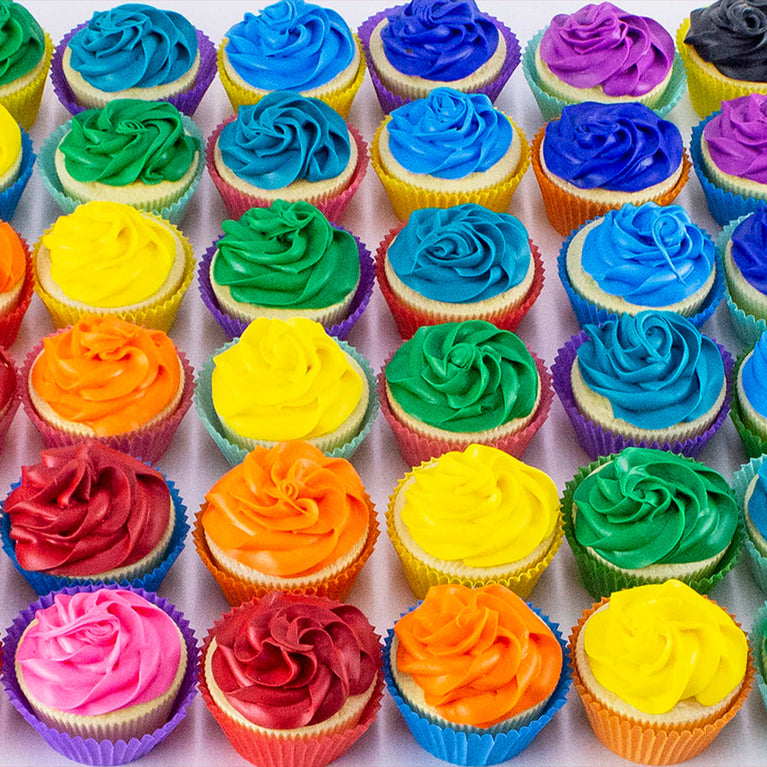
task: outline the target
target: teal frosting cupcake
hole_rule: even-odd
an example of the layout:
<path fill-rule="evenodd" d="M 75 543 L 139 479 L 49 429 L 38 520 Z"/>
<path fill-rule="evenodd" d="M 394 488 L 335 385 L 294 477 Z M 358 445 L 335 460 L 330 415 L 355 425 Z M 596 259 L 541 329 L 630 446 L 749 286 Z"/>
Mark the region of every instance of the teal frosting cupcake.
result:
<path fill-rule="evenodd" d="M 763 591 L 767 591 L 767 457 L 763 455 L 753 458 L 733 475 L 733 486 L 740 509 L 746 532 L 745 540 L 746 562 L 754 580 Z"/>
<path fill-rule="evenodd" d="M 742 441 L 747 454 L 751 457 L 758 457 L 767 451 L 767 390 L 764 383 L 767 379 L 767 331 L 764 331 L 753 348 L 738 358 L 734 373 L 734 384 L 731 411 L 731 418 Z"/>

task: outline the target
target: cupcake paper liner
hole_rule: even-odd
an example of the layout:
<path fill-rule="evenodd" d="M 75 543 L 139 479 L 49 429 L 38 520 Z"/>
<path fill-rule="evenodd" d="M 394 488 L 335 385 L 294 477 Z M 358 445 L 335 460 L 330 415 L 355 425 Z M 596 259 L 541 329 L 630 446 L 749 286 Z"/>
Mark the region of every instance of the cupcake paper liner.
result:
<path fill-rule="evenodd" d="M 535 64 L 535 55 L 545 30 L 542 29 L 531 38 L 524 51 L 522 58 L 522 71 L 542 114 L 544 122 L 559 118 L 562 110 L 565 106 L 574 102 L 564 100 L 547 92 L 541 87 Z M 651 108 L 661 117 L 666 117 L 679 101 L 684 93 L 686 86 L 686 77 L 684 65 L 679 53 L 675 53 L 670 79 L 657 105 Z"/>
<path fill-rule="evenodd" d="M 363 46 L 372 82 L 381 107 L 384 113 L 388 114 L 393 110 L 413 100 L 413 99 L 392 92 L 382 83 L 376 71 L 370 55 L 369 45 L 372 32 L 380 22 L 399 6 L 395 6 L 380 12 L 367 19 L 359 28 L 358 34 Z M 503 37 L 506 44 L 506 58 L 496 79 L 486 85 L 471 91 L 486 94 L 494 103 L 520 60 L 520 47 L 517 38 L 505 24 L 489 14 L 481 13 L 482 16 L 493 23 Z M 434 86 L 440 85 L 451 86 L 450 81 L 438 82 Z"/>
<path fill-rule="evenodd" d="M 618 318 L 618 313 L 599 307 L 575 291 L 567 270 L 567 253 L 572 240 L 580 229 L 580 227 L 568 235 L 562 245 L 558 258 L 558 272 L 561 283 L 568 297 L 572 309 L 581 328 L 588 324 L 598 324 Z M 725 282 L 723 262 L 721 258 L 717 256 L 714 267 L 715 271 L 714 283 L 697 313 L 686 317 L 699 329 L 714 313 L 721 301 L 725 290 Z M 592 222 L 586 221 L 584 226 Z"/>
<path fill-rule="evenodd" d="M 269 207 L 273 200 L 246 194 L 229 185 L 221 176 L 215 166 L 215 147 L 223 127 L 237 118 L 233 116 L 217 126 L 209 138 L 207 144 L 207 169 L 224 203 L 230 218 L 237 220 L 244 212 L 253 207 Z M 357 190 L 367 171 L 368 161 L 368 147 L 357 128 L 347 123 L 347 127 L 357 146 L 358 154 L 357 163 L 349 184 L 342 192 L 317 200 L 312 199 L 306 200 L 313 204 L 333 223 L 337 223 Z"/>
<path fill-rule="evenodd" d="M 360 52 L 360 59 L 358 69 L 353 79 L 348 85 L 336 88 L 316 97 L 331 107 L 346 119 L 350 110 L 353 100 L 363 81 L 366 67 L 366 60 L 365 51 L 356 35 L 354 35 L 355 42 Z M 224 64 L 224 51 L 228 41 L 225 37 L 219 46 L 217 58 L 217 68 L 220 79 L 233 109 L 237 113 L 240 106 L 258 103 L 266 93 L 258 93 L 243 87 L 233 80 L 226 71 Z"/>
<path fill-rule="evenodd" d="M 0 356 L 4 356 L 12 367 L 15 379 L 15 388 L 5 411 L 0 417 L 0 452 L 4 443 L 11 424 L 21 402 L 21 397 L 20 393 L 26 384 L 22 379 L 21 374 L 15 362 L 7 351 L 0 348 Z"/>
<path fill-rule="evenodd" d="M 29 376 L 32 365 L 44 346 L 41 340 L 27 355 L 22 371 L 21 400 L 27 415 L 40 434 L 46 448 L 75 444 L 94 439 L 113 448 L 130 454 L 139 459 L 155 465 L 166 451 L 181 420 L 191 405 L 195 386 L 194 377 L 196 373 L 183 352 L 177 352 L 184 371 L 184 381 L 182 395 L 177 407 L 171 414 L 155 425 L 138 429 L 134 432 L 104 437 L 97 437 L 69 433 L 51 426 L 39 416 L 32 403 L 29 393 Z M 65 328 L 57 332 L 65 332 Z"/>
<path fill-rule="evenodd" d="M 754 457 L 747 463 L 741 466 L 739 470 L 734 473 L 732 480 L 732 484 L 741 512 L 741 520 L 746 531 L 744 507 L 745 495 L 749 485 L 767 456 L 761 455 Z M 754 581 L 763 591 L 767 592 L 767 558 L 755 546 L 748 532 L 744 536 L 744 547 L 746 554 L 746 563 Z M 761 652 L 755 651 L 754 656 L 757 660 L 757 666 L 763 678 L 764 674 L 761 658 Z M 764 683 L 762 679 L 760 690 Z"/>
<path fill-rule="evenodd" d="M 86 739 L 53 729 L 44 723 L 34 714 L 18 684 L 12 660 L 15 656 L 17 645 L 26 627 L 33 619 L 36 611 L 49 606 L 53 603 L 55 592 L 43 596 L 22 611 L 6 632 L 3 645 L 6 661 L 2 671 L 2 681 L 11 703 L 28 723 L 41 735 L 52 748 L 71 760 L 89 765 L 114 765 L 127 763 L 143 757 L 170 734 L 186 715 L 188 707 L 195 695 L 198 670 L 198 649 L 196 639 L 187 619 L 170 603 L 153 592 L 128 586 L 90 584 L 62 589 L 59 593 L 72 594 L 85 591 L 92 592 L 102 588 L 119 588 L 134 591 L 167 613 L 179 627 L 187 648 L 187 667 L 168 722 L 153 732 L 128 740 L 104 740 Z"/>
<path fill-rule="evenodd" d="M 175 484 L 163 475 L 170 490 L 174 511 L 174 528 L 162 560 L 150 571 L 142 575 L 129 579 L 121 579 L 118 584 L 148 591 L 157 591 L 170 568 L 177 558 L 183 548 L 186 535 L 189 529 L 186 514 L 186 507 Z M 15 551 L 15 544 L 10 535 L 11 529 L 10 516 L 4 512 L 0 516 L 0 537 L 2 541 L 2 547 L 16 569 L 39 596 L 68 587 L 85 585 L 93 582 L 104 583 L 104 579 L 93 577 L 72 577 L 58 576 L 43 572 L 27 570 L 19 564 Z M 20 486 L 20 480 L 11 484 L 11 491 Z"/>
<path fill-rule="evenodd" d="M 30 130 L 35 122 L 39 109 L 53 54 L 53 44 L 49 35 L 45 33 L 44 37 L 45 41 L 43 56 L 43 64 L 37 75 L 25 86 L 8 94 L 0 99 L 0 103 L 5 107 L 24 130 Z"/>
<path fill-rule="evenodd" d="M 397 419 L 393 412 L 386 393 L 385 369 L 393 354 L 384 363 L 378 377 L 378 385 L 381 409 L 396 438 L 403 459 L 412 467 L 453 450 L 461 450 L 467 445 L 466 441 L 432 438 L 421 435 L 411 430 Z M 540 382 L 540 398 L 534 417 L 528 425 L 516 432 L 498 439 L 474 440 L 481 444 L 487 444 L 502 450 L 517 458 L 521 458 L 533 437 L 546 419 L 553 399 L 552 378 L 544 363 L 536 355 L 531 353 L 536 365 Z"/>
<path fill-rule="evenodd" d="M 370 252 L 362 241 L 345 227 L 335 224 L 336 228 L 342 229 L 352 235 L 358 247 L 360 267 L 360 280 L 347 312 L 347 316 L 339 322 L 326 328 L 329 334 L 345 341 L 351 329 L 360 318 L 369 303 L 373 290 L 375 270 Z M 219 235 L 206 251 L 199 265 L 198 272 L 198 285 L 202 301 L 225 333 L 227 340 L 232 340 L 242 334 L 249 323 L 231 316 L 222 309 L 213 291 L 210 278 L 210 265 L 217 248 L 218 240 L 224 235 Z"/>
<path fill-rule="evenodd" d="M 227 439 L 224 434 L 221 423 L 213 405 L 211 380 L 214 367 L 214 358 L 235 343 L 239 339 L 234 339 L 218 349 L 207 359 L 200 370 L 194 397 L 195 405 L 199 417 L 208 432 L 232 467 L 242 462 L 249 451 Z M 368 383 L 369 393 L 368 405 L 359 430 L 352 440 L 325 453 L 328 457 L 349 459 L 370 431 L 378 411 L 375 376 L 366 358 L 353 347 L 344 341 L 338 340 L 339 346 L 357 362 L 364 371 Z"/>
<path fill-rule="evenodd" d="M 532 148 L 532 164 L 540 189 L 549 222 L 560 235 L 567 237 L 572 231 L 592 219 L 603 216 L 610 210 L 619 208 L 623 205 L 602 203 L 574 196 L 552 182 L 543 169 L 540 156 L 541 148 L 546 128 L 545 124 L 535 136 Z M 649 201 L 653 201 L 660 205 L 670 205 L 687 182 L 690 171 L 690 162 L 686 148 L 682 155 L 682 169 L 680 177 L 670 190 L 655 196 L 643 196 L 642 192 L 636 192 L 636 205 Z"/>
<path fill-rule="evenodd" d="M 483 188 L 467 191 L 439 191 L 419 188 L 404 181 L 391 174 L 383 167 L 379 149 L 380 136 L 389 118 L 385 118 L 376 131 L 370 150 L 370 162 L 379 178 L 390 201 L 395 214 L 400 220 L 406 221 L 414 210 L 428 207 L 447 208 L 469 202 L 473 202 L 500 213 L 507 211 L 514 193 L 530 164 L 530 148 L 524 133 L 514 122 L 510 121 L 521 141 L 521 156 L 517 167 L 513 174 L 498 182 Z M 446 187 L 451 182 L 446 181 Z"/>
<path fill-rule="evenodd" d="M 732 384 L 733 359 L 727 350 L 717 344 L 723 359 L 727 390 L 724 403 L 720 409 L 713 423 L 701 434 L 671 443 L 667 441 L 662 443 L 655 441 L 649 443 L 643 440 L 635 440 L 604 429 L 579 411 L 573 395 L 571 381 L 571 371 L 579 346 L 586 341 L 586 331 L 581 331 L 558 350 L 552 369 L 553 385 L 566 413 L 571 421 L 579 443 L 590 459 L 595 461 L 599 456 L 617 453 L 629 446 L 647 447 L 667 450 L 694 458 L 698 456 L 705 445 L 721 427 L 728 414 Z"/>
<path fill-rule="evenodd" d="M 752 628 L 749 634 L 749 643 L 750 649 L 756 670 L 756 682 L 765 706 L 767 706 L 767 685 L 765 682 L 765 669 L 762 648 L 763 639 L 767 630 L 767 602 L 759 608 L 755 614 Z"/>
<path fill-rule="evenodd" d="M 741 366 L 751 348 L 737 358 L 732 375 L 732 388 L 730 408 L 730 417 L 740 438 L 748 458 L 757 458 L 767 451 L 767 437 L 751 429 L 743 419 L 743 412 L 736 389 L 736 384 Z"/>
<path fill-rule="evenodd" d="M 616 455 L 601 456 L 589 465 L 581 467 L 566 484 L 561 503 L 564 522 L 564 531 L 578 567 L 582 583 L 593 598 L 598 600 L 620 590 L 665 580 L 619 571 L 609 567 L 594 557 L 576 539 L 572 514 L 573 494 L 583 479 L 600 466 L 614 459 Z M 742 524 L 739 524 L 732 539 L 719 563 L 711 573 L 703 577 L 684 577 L 678 578 L 701 594 L 707 594 L 738 562 L 745 533 Z"/>
<path fill-rule="evenodd" d="M 190 116 L 194 113 L 206 91 L 216 75 L 216 53 L 215 46 L 202 31 L 196 30 L 200 60 L 199 70 L 191 88 L 176 95 L 159 100 L 170 102 L 186 115 Z M 54 51 L 51 66 L 51 81 L 55 92 L 62 105 L 73 115 L 82 111 L 88 107 L 78 104 L 64 74 L 62 64 L 64 51 L 73 35 L 87 26 L 89 22 L 84 22 L 66 33 Z"/>
<path fill-rule="evenodd" d="M 25 269 L 24 282 L 17 302 L 14 308 L 7 314 L 0 316 L 0 346 L 10 347 L 16 339 L 24 316 L 30 304 L 32 298 L 34 283 L 32 258 L 29 246 L 25 239 L 19 235 L 19 239 L 23 248 L 25 257 Z"/>
<path fill-rule="evenodd" d="M 33 151 L 32 140 L 26 131 L 22 129 L 21 134 L 21 149 L 22 155 L 20 168 L 16 180 L 4 190 L 0 191 L 0 219 L 11 222 L 23 192 L 31 176 L 36 156 Z"/>
<path fill-rule="evenodd" d="M 418 714 L 402 697 L 393 676 L 391 668 L 391 646 L 395 630 L 389 629 L 386 636 L 383 656 L 384 674 L 387 688 L 410 731 L 421 747 L 438 758 L 450 763 L 460 765 L 491 765 L 509 760 L 524 750 L 564 704 L 570 687 L 572 672 L 568 657 L 568 650 L 558 625 L 528 602 L 529 606 L 553 632 L 562 649 L 563 657 L 563 667 L 558 683 L 545 707 L 539 716 L 520 728 L 496 733 L 481 732 L 475 728 L 462 729 L 462 725 L 441 726 Z"/>
<path fill-rule="evenodd" d="M 384 268 L 386 254 L 392 241 L 406 225 L 401 223 L 386 235 L 377 249 L 375 261 L 375 272 L 377 283 L 390 310 L 402 340 L 408 340 L 420 326 L 438 324 L 452 320 L 448 315 L 440 316 L 429 314 L 406 304 L 394 294 Z M 514 331 L 539 296 L 544 283 L 544 269 L 542 257 L 536 245 L 530 239 L 529 243 L 534 264 L 534 277 L 529 291 L 520 303 L 509 309 L 503 309 L 487 314 L 480 318 L 487 320 L 501 329 Z"/>
<path fill-rule="evenodd" d="M 573 628 L 569 640 L 569 647 L 573 663 L 573 682 L 578 692 L 595 735 L 607 748 L 622 757 L 631 761 L 651 765 L 675 764 L 693 758 L 707 748 L 723 728 L 735 715 L 749 694 L 754 676 L 754 668 L 750 652 L 743 683 L 739 691 L 728 708 L 714 721 L 704 725 L 693 727 L 682 725 L 663 726 L 632 721 L 612 712 L 602 704 L 588 691 L 581 678 L 575 658 L 575 649 L 578 636 L 588 618 L 609 599 L 603 598 L 600 602 L 585 610 L 580 620 Z"/>

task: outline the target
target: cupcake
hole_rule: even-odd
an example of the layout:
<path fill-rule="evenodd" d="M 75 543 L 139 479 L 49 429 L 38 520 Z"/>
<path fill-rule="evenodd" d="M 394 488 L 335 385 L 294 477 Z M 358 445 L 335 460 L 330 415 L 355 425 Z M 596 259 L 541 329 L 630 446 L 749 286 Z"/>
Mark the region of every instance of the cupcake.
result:
<path fill-rule="evenodd" d="M 497 447 L 518 457 L 524 452 L 530 440 L 547 416 L 551 401 L 548 372 L 513 332 L 502 330 L 484 320 L 468 320 L 421 327 L 398 349 L 385 365 L 379 378 L 380 397 L 384 414 L 397 439 L 403 458 L 413 466 L 451 450 L 461 450 L 475 442 Z"/>
<path fill-rule="evenodd" d="M 299 764 L 303 767 L 323 767 L 344 753 L 370 727 L 380 704 L 382 683 L 380 642 L 368 620 L 356 607 L 331 600 L 305 596 L 274 593 L 242 605 L 222 617 L 210 631 L 204 643 L 201 660 L 200 687 L 203 699 L 235 750 L 248 761 L 257 764 Z"/>
<path fill-rule="evenodd" d="M 504 212 L 529 163 L 529 149 L 524 135 L 505 114 L 495 109 L 487 96 L 481 93 L 465 94 L 451 88 L 440 87 L 429 92 L 428 96 L 408 103 L 393 111 L 378 128 L 371 146 L 371 162 L 384 187 L 397 217 L 405 221 L 415 209 L 430 207 L 445 208 L 468 202 L 475 202 L 497 212 Z"/>
<path fill-rule="evenodd" d="M 345 600 L 357 575 L 370 555 L 378 532 L 374 506 L 353 466 L 344 458 L 329 458 L 307 441 L 279 442 L 273 448 L 257 447 L 217 482 L 206 495 L 195 528 L 195 542 L 202 560 L 215 577 L 230 604 L 235 605 L 264 596 L 269 590 L 308 594 Z"/>
<path fill-rule="evenodd" d="M 9 353 L 4 347 L 0 346 L 0 448 L 1 448 L 21 400 L 20 393 L 22 386 L 20 375 Z"/>
<path fill-rule="evenodd" d="M 21 323 L 30 303 L 33 291 L 32 260 L 27 243 L 6 221 L 0 221 L 0 345 L 10 347 L 17 336 Z"/>
<path fill-rule="evenodd" d="M 714 242 L 705 231 L 695 225 L 685 210 L 679 205 L 658 206 L 654 201 L 637 206 L 628 204 L 587 223 L 573 233 L 563 244 L 559 258 L 560 277 L 580 325 L 603 322 L 620 314 L 634 314 L 647 309 L 677 312 L 699 326 L 712 315 L 720 301 L 723 289 L 721 270 L 717 268 Z"/>
<path fill-rule="evenodd" d="M 440 759 L 456 764 L 495 764 L 508 760 L 523 750 L 564 703 L 569 681 L 569 670 L 563 658 L 563 644 L 556 625 L 534 611 L 514 593 L 500 584 L 491 583 L 475 590 L 459 584 L 433 586 L 420 604 L 401 618 L 389 632 L 384 651 L 384 668 L 387 686 L 414 737 L 423 748 Z"/>
<path fill-rule="evenodd" d="M 26 131 L 20 129 L 19 125 L 9 111 L 0 102 L 0 219 L 10 221 L 13 217 L 22 194 L 31 176 L 34 163 L 36 157 L 32 149 L 32 141 Z M 0 14 L 3 9 L 0 4 Z"/>
<path fill-rule="evenodd" d="M 472 202 L 444 209 L 427 207 L 412 212 L 406 225 L 397 227 L 386 236 L 379 247 L 376 267 L 378 283 L 403 338 L 408 338 L 422 325 L 465 319 L 487 319 L 503 329 L 513 330 L 538 296 L 543 284 L 543 267 L 540 253 L 530 240 L 523 224 L 512 215 L 491 211 Z"/>
<path fill-rule="evenodd" d="M 648 310 L 634 315 L 621 315 L 598 326 L 588 324 L 559 351 L 552 371 L 555 387 L 583 448 L 592 459 L 618 452 L 627 446 L 654 447 L 694 457 L 720 427 L 728 411 L 729 403 L 727 378 L 732 366 L 730 355 L 709 338 L 701 334 L 689 320 L 671 312 Z"/>
<path fill-rule="evenodd" d="M 735 388 L 732 400 L 732 409 L 731 416 L 742 441 L 747 454 L 751 457 L 757 457 L 767 451 L 767 399 L 764 382 L 767 374 L 767 331 L 765 331 L 750 350 L 738 360 L 735 370 Z"/>
<path fill-rule="evenodd" d="M 732 482 L 740 509 L 746 532 L 745 541 L 746 563 L 755 582 L 763 591 L 767 591 L 767 467 L 764 456 L 760 454 L 745 464 L 734 474 Z"/>
<path fill-rule="evenodd" d="M 703 751 L 735 715 L 749 693 L 754 675 L 745 634 L 724 610 L 680 581 L 670 580 L 660 584 L 651 584 L 616 592 L 585 612 L 570 636 L 570 649 L 574 665 L 574 682 L 596 736 L 610 750 L 630 761 L 652 764 L 671 764 L 690 759 Z"/>
<path fill-rule="evenodd" d="M 219 49 L 218 72 L 235 112 L 242 104 L 254 104 L 270 91 L 295 91 L 302 95 L 322 99 L 345 118 L 348 114 L 352 101 L 362 82 L 365 68 L 361 45 L 338 12 L 301 0 L 279 0 L 254 14 L 246 12 L 243 19 L 228 30 Z"/>
<path fill-rule="evenodd" d="M 764 642 L 767 635 L 767 607 L 763 604 L 755 613 L 753 626 L 749 635 L 749 644 L 756 669 L 756 680 L 760 694 L 766 707 L 767 705 L 767 684 L 765 681 L 765 661 L 767 658 L 767 644 Z"/>
<path fill-rule="evenodd" d="M 165 451 L 180 421 L 191 403 L 194 372 L 184 356 L 180 356 L 170 338 L 161 330 L 149 330 L 117 318 L 86 316 L 70 327 L 47 337 L 28 354 L 24 368 L 22 397 L 27 414 L 41 434 L 46 447 L 57 447 L 96 438 L 110 446 L 155 464 Z"/>
<path fill-rule="evenodd" d="M 635 102 L 606 104 L 584 102 L 563 107 L 560 118 L 548 122 L 537 134 L 532 147 L 532 161 L 550 224 L 563 236 L 587 221 L 628 203 L 639 205 L 652 200 L 661 205 L 669 204 L 679 194 L 689 175 L 689 166 L 679 130 L 673 123 L 660 118 L 649 107 Z"/>
<path fill-rule="evenodd" d="M 703 117 L 719 109 L 723 101 L 756 92 L 767 95 L 767 61 L 764 54 L 767 49 L 767 4 L 762 0 L 717 0 L 706 7 L 693 10 L 689 18 L 684 20 L 677 33 L 677 45 L 686 69 L 690 99 L 695 110 Z"/>
<path fill-rule="evenodd" d="M 244 105 L 235 116 L 218 127 L 208 140 L 208 169 L 231 217 L 236 219 L 251 207 L 268 207 L 276 198 L 288 201 L 302 200 L 315 204 L 330 220 L 338 220 L 366 172 L 366 145 L 357 132 L 349 127 L 339 113 L 322 101 L 287 91 L 272 91 L 254 105 Z"/>
<path fill-rule="evenodd" d="M 387 518 L 389 535 L 402 563 L 405 575 L 415 596 L 422 599 L 432 585 L 458 583 L 475 587 L 492 582 L 501 583 L 526 599 L 561 543 L 561 521 L 556 486 L 545 473 L 494 447 L 472 443 L 464 451 L 450 451 L 413 469 L 400 480 L 390 497 Z"/>
<path fill-rule="evenodd" d="M 204 424 L 233 467 L 242 461 L 247 453 L 258 445 L 272 447 L 278 442 L 299 439 L 308 441 L 330 456 L 348 458 L 371 428 L 375 412 L 375 383 L 368 363 L 352 347 L 329 336 L 321 324 L 305 318 L 295 317 L 287 320 L 263 318 L 253 320 L 240 337 L 213 354 L 202 368 L 196 400 L 198 412 Z"/>
<path fill-rule="evenodd" d="M 386 113 L 412 100 L 426 97 L 433 88 L 447 86 L 463 92 L 482 92 L 494 102 L 519 61 L 519 45 L 515 36 L 502 22 L 480 11 L 474 1 L 454 2 L 442 0 L 412 0 L 408 3 L 375 14 L 360 26 L 359 34 L 366 49 L 371 78 L 382 109 Z"/>
<path fill-rule="evenodd" d="M 42 451 L 36 464 L 22 466 L 21 478 L 4 501 L 1 523 L 4 547 L 14 565 L 36 591 L 43 594 L 77 583 L 96 582 L 129 582 L 134 586 L 155 591 L 183 546 L 187 526 L 182 501 L 174 487 L 155 469 L 125 453 L 93 441 Z"/>
<path fill-rule="evenodd" d="M 604 457 L 578 471 L 566 487 L 562 502 L 565 530 L 579 568 L 582 582 L 595 600 L 621 589 L 677 578 L 701 593 L 707 593 L 737 562 L 741 539 L 738 529 L 738 507 L 731 489 L 721 474 L 694 460 L 662 450 L 628 447 L 616 455 Z"/>
<path fill-rule="evenodd" d="M 194 266 L 191 244 L 177 228 L 154 213 L 140 211 L 128 204 L 104 201 L 93 201 L 78 206 L 68 215 L 60 217 L 39 239 L 34 250 L 35 288 L 50 312 L 58 328 L 73 324 L 87 315 L 119 318 L 166 331 L 173 323 L 181 301 L 192 279 Z"/>

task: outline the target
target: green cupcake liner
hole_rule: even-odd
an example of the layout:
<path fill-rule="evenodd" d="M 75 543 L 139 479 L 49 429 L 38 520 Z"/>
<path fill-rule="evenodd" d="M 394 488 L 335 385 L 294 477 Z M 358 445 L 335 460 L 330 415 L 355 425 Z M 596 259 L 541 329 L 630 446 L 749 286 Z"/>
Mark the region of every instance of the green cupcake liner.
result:
<path fill-rule="evenodd" d="M 767 632 L 767 601 L 765 604 L 759 608 L 755 614 L 752 628 L 749 634 L 748 639 L 753 659 L 757 672 L 756 677 L 756 681 L 765 706 L 767 708 L 767 684 L 765 681 L 765 671 L 762 647 L 765 635 Z"/>
<path fill-rule="evenodd" d="M 745 560 L 748 569 L 754 581 L 763 591 L 767 593 L 767 558 L 755 546 L 748 532 L 745 523 L 744 501 L 747 488 L 751 481 L 757 473 L 762 463 L 767 459 L 767 455 L 759 455 L 745 464 L 733 475 L 732 484 L 741 512 L 742 527 L 746 530 L 744 548 L 747 556 Z M 765 674 L 758 662 L 761 678 Z M 761 653 L 755 653 L 755 657 L 759 658 Z"/>

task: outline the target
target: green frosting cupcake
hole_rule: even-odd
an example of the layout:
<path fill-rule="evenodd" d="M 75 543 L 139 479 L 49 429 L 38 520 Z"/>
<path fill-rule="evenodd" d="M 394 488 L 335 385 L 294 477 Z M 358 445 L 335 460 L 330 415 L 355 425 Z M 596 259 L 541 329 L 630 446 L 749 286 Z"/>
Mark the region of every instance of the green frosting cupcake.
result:
<path fill-rule="evenodd" d="M 45 48 L 45 35 L 42 29 L 26 8 L 10 0 L 0 0 L 0 89 L 26 76 L 36 68 L 44 56 Z"/>

